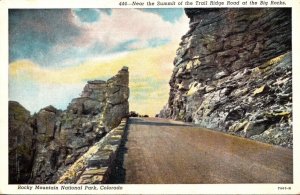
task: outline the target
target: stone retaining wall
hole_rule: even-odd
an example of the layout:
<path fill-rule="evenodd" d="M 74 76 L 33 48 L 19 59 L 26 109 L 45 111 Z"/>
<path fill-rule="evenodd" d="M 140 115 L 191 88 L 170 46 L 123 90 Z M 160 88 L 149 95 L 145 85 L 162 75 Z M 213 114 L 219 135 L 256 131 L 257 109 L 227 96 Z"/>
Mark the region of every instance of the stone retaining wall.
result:
<path fill-rule="evenodd" d="M 116 154 L 119 147 L 121 143 L 123 137 L 127 122 L 127 118 L 123 118 L 119 126 L 110 131 L 109 133 L 98 142 L 93 145 L 87 152 L 74 163 L 57 182 L 57 184 L 69 184 L 71 183 L 76 184 L 95 184 L 106 183 L 108 179 L 112 169 L 115 163 Z"/>

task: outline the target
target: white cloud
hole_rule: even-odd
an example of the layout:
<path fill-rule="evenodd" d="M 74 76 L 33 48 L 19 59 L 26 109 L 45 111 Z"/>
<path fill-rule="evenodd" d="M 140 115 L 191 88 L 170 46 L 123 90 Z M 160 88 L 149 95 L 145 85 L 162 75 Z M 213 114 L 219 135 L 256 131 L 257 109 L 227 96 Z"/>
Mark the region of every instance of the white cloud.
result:
<path fill-rule="evenodd" d="M 145 47 L 146 42 L 152 39 L 166 39 L 179 41 L 180 37 L 187 31 L 188 27 L 188 19 L 184 14 L 179 20 L 174 23 L 169 22 L 164 20 L 158 15 L 153 13 L 145 12 L 135 9 L 112 9 L 112 15 L 102 14 L 98 22 L 90 23 L 82 23 L 78 18 L 74 16 L 72 22 L 80 28 L 82 29 L 81 34 L 76 40 L 75 43 L 79 46 L 89 47 L 97 42 L 102 43 L 108 49 L 118 46 L 117 45 L 126 41 L 138 39 L 140 42 L 135 42 L 132 47 L 137 48 L 140 44 L 140 47 Z"/>

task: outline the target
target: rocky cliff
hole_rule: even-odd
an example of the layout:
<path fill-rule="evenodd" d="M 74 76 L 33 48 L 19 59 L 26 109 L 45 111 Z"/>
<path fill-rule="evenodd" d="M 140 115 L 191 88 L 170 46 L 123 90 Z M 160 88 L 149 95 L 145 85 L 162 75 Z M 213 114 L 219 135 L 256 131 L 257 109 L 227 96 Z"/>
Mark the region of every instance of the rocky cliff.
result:
<path fill-rule="evenodd" d="M 168 103 L 160 113 L 159 117 L 170 118 L 195 123 L 201 126 L 273 144 L 292 148 L 292 78 L 291 43 L 291 8 L 256 9 L 185 9 L 186 14 L 190 19 L 190 29 L 183 37 L 175 57 L 173 73 L 170 80 L 170 90 Z"/>
<path fill-rule="evenodd" d="M 108 132 L 119 125 L 122 119 L 128 116 L 129 112 L 129 106 L 128 102 L 129 94 L 129 75 L 127 67 L 123 67 L 116 75 L 105 82 L 100 80 L 88 81 L 80 97 L 73 99 L 65 111 L 58 110 L 52 106 L 45 107 L 32 116 L 24 107 L 17 102 L 9 101 L 9 183 L 55 183 L 72 164 L 84 154 Z"/>

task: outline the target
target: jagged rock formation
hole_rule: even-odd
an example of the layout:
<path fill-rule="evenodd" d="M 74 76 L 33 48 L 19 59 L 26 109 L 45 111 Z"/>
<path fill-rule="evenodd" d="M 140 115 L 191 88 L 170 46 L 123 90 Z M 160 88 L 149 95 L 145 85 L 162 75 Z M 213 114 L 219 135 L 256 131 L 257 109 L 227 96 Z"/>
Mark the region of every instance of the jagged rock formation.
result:
<path fill-rule="evenodd" d="M 65 111 L 58 110 L 52 106 L 45 107 L 31 117 L 29 112 L 17 102 L 9 102 L 9 167 L 9 183 L 55 183 L 62 174 L 81 156 L 95 143 L 99 141 L 108 132 L 112 129 L 118 126 L 123 118 L 128 116 L 129 110 L 128 100 L 129 96 L 129 75 L 127 67 L 123 67 L 118 74 L 107 81 L 89 81 L 84 88 L 81 97 L 73 99 Z"/>
<path fill-rule="evenodd" d="M 183 38 L 174 61 L 174 68 L 170 83 L 171 88 L 168 103 L 160 113 L 159 117 L 169 118 L 191 122 L 210 128 L 273 144 L 292 148 L 292 75 L 291 52 L 291 9 L 287 8 L 255 9 L 246 9 L 186 9 L 185 11 L 190 20 L 190 29 Z"/>
<path fill-rule="evenodd" d="M 32 166 L 32 161 L 33 153 L 32 149 L 33 141 L 33 129 L 30 124 L 31 124 L 30 112 L 28 111 L 21 105 L 18 102 L 12 101 L 9 104 L 9 171 L 10 175 L 9 179 L 9 183 L 18 183 L 16 182 L 24 183 L 29 180 L 31 174 L 30 170 Z"/>

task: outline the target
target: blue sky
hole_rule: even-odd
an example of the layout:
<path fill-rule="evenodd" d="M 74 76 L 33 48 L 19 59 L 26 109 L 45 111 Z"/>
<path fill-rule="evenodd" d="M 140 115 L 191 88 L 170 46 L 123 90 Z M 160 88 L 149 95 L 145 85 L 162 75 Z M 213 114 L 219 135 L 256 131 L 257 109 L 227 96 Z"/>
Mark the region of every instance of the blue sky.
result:
<path fill-rule="evenodd" d="M 65 69 L 76 68 L 71 71 L 83 71 L 77 68 L 83 64 L 96 64 L 100 70 L 104 62 L 123 58 L 133 53 L 152 48 L 151 52 L 156 55 L 160 55 L 154 50 L 167 46 L 175 42 L 178 44 L 182 35 L 187 31 L 188 21 L 183 9 L 167 9 L 157 8 L 155 9 L 15 9 L 9 10 L 9 47 L 10 75 L 10 90 L 9 99 L 20 101 L 26 107 L 33 112 L 38 111 L 41 107 L 51 104 L 60 108 L 64 109 L 74 94 L 80 94 L 81 89 L 87 80 L 92 79 L 106 79 L 115 74 L 111 72 L 104 74 L 99 74 L 97 78 L 95 76 L 83 76 L 72 83 L 55 85 L 51 87 L 52 83 L 32 75 L 27 75 L 25 80 L 24 74 L 39 74 L 49 71 L 54 74 Z M 60 95 L 59 98 L 45 98 L 47 93 L 46 89 L 55 92 L 55 88 L 61 89 L 68 87 L 65 95 Z M 163 71 L 168 70 L 166 74 L 171 74 L 172 64 L 172 58 L 168 64 L 152 64 L 148 61 L 143 63 L 153 67 L 156 66 Z M 167 85 L 167 80 L 164 81 L 157 79 L 158 86 Z M 156 56 L 141 56 L 144 60 L 148 58 L 152 60 L 156 59 Z M 110 65 L 114 71 L 120 65 Z M 38 97 L 45 100 L 32 100 L 32 97 Z M 176 48 L 173 44 L 173 51 L 175 57 Z M 153 83 L 155 80 L 148 78 L 148 81 Z M 139 78 L 134 78 L 137 82 L 141 82 Z M 171 59 L 171 54 L 167 53 Z M 132 102 L 135 97 L 131 97 Z M 146 75 L 143 80 L 147 79 Z M 140 91 L 137 96 L 141 95 Z M 163 90 L 167 90 L 165 86 Z M 39 103 L 31 103 L 35 101 Z"/>

